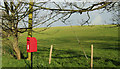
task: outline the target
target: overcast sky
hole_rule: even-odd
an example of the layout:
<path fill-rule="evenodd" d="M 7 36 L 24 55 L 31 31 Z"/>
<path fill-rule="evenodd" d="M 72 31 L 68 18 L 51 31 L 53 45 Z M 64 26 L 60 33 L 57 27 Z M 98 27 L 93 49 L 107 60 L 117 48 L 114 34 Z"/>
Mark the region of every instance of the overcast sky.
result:
<path fill-rule="evenodd" d="M 113 18 L 113 14 L 110 12 L 104 11 L 104 12 L 101 10 L 96 10 L 98 11 L 93 11 L 89 13 L 90 15 L 90 21 L 89 19 L 90 25 L 104 25 L 113 23 L 113 21 L 111 19 Z M 69 23 L 73 25 L 81 25 L 79 24 L 83 21 L 81 21 L 82 19 L 87 20 L 88 17 L 87 16 L 84 12 L 82 15 L 74 14 L 68 19 L 66 23 L 69 24 Z M 54 26 L 67 26 L 65 24 L 60 21 L 57 22 L 51 25 Z"/>
<path fill-rule="evenodd" d="M 104 12 L 103 9 L 101 9 L 99 10 L 89 12 L 90 18 L 89 23 L 90 21 L 90 25 L 104 25 L 113 23 L 112 18 L 113 18 L 113 14 L 112 13 L 105 10 Z M 85 20 L 89 19 L 88 18 L 86 12 L 83 12 L 81 15 L 78 13 L 71 14 L 73 15 L 65 22 L 70 25 L 70 24 L 75 25 L 80 25 L 82 23 L 82 19 Z M 54 26 L 67 26 L 65 24 L 60 21 L 56 22 L 53 24 L 51 25 Z M 92 2 L 90 3 L 86 3 L 85 7 L 86 7 L 90 6 Z M 80 3 L 79 1 L 78 4 Z M 94 2 L 93 1 L 93 3 L 94 3 Z M 50 6 L 51 6 L 51 5 L 50 4 Z"/>
<path fill-rule="evenodd" d="M 97 11 L 92 11 L 88 14 L 90 14 L 90 21 L 89 19 L 90 25 L 101 25 L 110 24 L 114 22 L 111 20 L 113 15 L 112 13 L 105 11 L 103 13 L 103 10 L 95 10 Z M 66 23 L 69 24 L 76 25 L 80 25 L 81 21 L 82 23 L 82 18 L 83 20 L 87 20 L 88 17 L 87 16 L 85 11 L 83 14 L 79 15 L 76 13 L 75 13 L 68 19 Z M 54 23 L 50 26 L 68 26 L 66 25 L 60 21 Z M 38 26 L 41 27 L 45 27 L 43 26 Z M 1 2 L 2 2 L 2 1 L 1 0 Z M 40 15 L 41 15 L 41 14 L 40 13 Z M 48 21 L 48 23 L 49 23 L 49 22 Z"/>

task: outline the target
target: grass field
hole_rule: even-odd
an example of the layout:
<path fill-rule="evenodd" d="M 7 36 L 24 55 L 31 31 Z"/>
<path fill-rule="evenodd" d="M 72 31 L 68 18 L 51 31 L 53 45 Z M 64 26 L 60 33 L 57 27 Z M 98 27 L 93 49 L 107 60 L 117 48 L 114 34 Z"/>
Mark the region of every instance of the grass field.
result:
<path fill-rule="evenodd" d="M 52 27 L 49 29 L 45 31 L 41 32 L 38 32 L 42 29 L 38 28 L 35 28 L 33 33 L 33 37 L 37 37 L 36 38 L 38 41 L 38 51 L 33 53 L 33 67 L 88 67 L 88 68 L 90 67 L 91 49 L 91 44 L 95 45 L 94 46 L 94 57 L 93 64 L 94 62 L 94 67 L 120 67 L 120 58 L 118 54 L 120 52 L 118 46 L 118 42 L 120 42 L 120 41 L 118 38 L 118 27 L 112 27 L 115 25 L 98 25 L 94 26 L 78 26 L 68 27 L 70 26 L 64 27 Z M 25 59 L 17 60 L 13 57 L 7 53 L 2 55 L 2 66 L 5 67 L 29 67 L 30 64 L 28 60 Z M 26 33 L 20 34 L 19 41 L 19 46 L 22 52 L 25 57 L 27 56 L 26 47 L 26 43 L 27 31 Z M 52 56 L 51 64 L 49 64 L 49 56 L 50 46 L 53 45 L 54 45 Z M 85 58 L 82 48 L 83 48 L 87 55 L 88 59 Z M 80 40 L 80 44 L 78 43 L 77 38 Z M 9 48 L 5 48 L 8 50 L 9 52 Z M 4 49 L 4 46 L 3 47 Z"/>

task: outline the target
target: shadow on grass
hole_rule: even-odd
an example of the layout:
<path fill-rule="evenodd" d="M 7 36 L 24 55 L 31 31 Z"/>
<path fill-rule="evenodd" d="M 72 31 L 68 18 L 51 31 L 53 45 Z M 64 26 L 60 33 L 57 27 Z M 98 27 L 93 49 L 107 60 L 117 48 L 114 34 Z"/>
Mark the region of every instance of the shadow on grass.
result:
<path fill-rule="evenodd" d="M 84 57 L 84 55 L 73 55 L 75 56 L 63 57 L 57 57 L 53 56 L 52 58 L 64 59 L 69 58 L 73 58 Z"/>
<path fill-rule="evenodd" d="M 117 50 L 118 50 L 119 52 L 120 48 L 103 48 L 101 49 L 106 49 Z"/>
<path fill-rule="evenodd" d="M 120 50 L 120 49 L 117 43 L 112 44 L 108 43 L 96 43 L 98 42 L 94 43 L 96 49 L 97 48 L 101 49 L 105 49 L 108 50 L 106 49 L 115 50 Z"/>
<path fill-rule="evenodd" d="M 85 59 L 85 56 L 83 55 L 73 55 L 75 56 L 63 57 L 57 57 L 53 56 L 52 58 L 62 59 L 66 59 L 69 58 L 67 59 L 72 58 L 77 58 L 84 57 Z M 120 66 L 120 62 L 118 61 L 117 61 L 110 59 L 105 59 L 104 58 L 105 62 L 109 62 L 109 61 L 113 63 L 114 65 L 119 66 Z M 101 60 L 103 58 L 99 57 L 93 57 L 94 60 Z M 86 56 L 90 59 L 92 57 L 90 56 Z M 59 63 L 60 65 L 60 62 L 56 62 Z M 86 60 L 87 60 L 87 59 L 86 58 Z"/>
<path fill-rule="evenodd" d="M 57 54 L 51 58 L 58 59 L 65 59 L 69 58 L 67 59 L 73 58 L 77 58 L 84 57 L 85 59 L 85 55 L 76 54 L 78 53 L 73 51 L 69 51 L 57 50 L 59 51 L 66 52 L 66 54 L 74 54 L 66 57 L 62 56 L 64 57 L 58 56 L 61 54 Z M 120 66 L 120 62 L 118 61 L 113 60 L 108 58 L 104 58 L 106 59 L 99 57 L 93 57 L 94 60 L 101 60 L 102 59 L 106 61 L 104 62 L 108 62 L 109 61 L 113 63 L 114 65 L 119 66 Z M 88 59 L 92 58 L 90 57 L 92 56 L 88 56 L 87 54 Z M 86 58 L 86 60 L 87 60 L 87 59 Z"/>
<path fill-rule="evenodd" d="M 70 61 L 67 61 L 72 64 L 72 61 L 73 61 L 79 64 L 80 65 L 82 64 L 78 62 L 77 60 L 80 60 L 81 58 L 84 59 L 85 58 L 85 55 L 79 53 L 84 53 L 82 51 L 73 51 L 73 50 L 57 50 L 56 49 L 53 51 L 53 56 L 52 57 L 56 63 L 57 62 L 58 64 L 61 64 L 62 66 L 64 66 L 64 64 L 66 64 L 66 62 L 64 63 L 64 61 L 63 62 L 58 61 L 58 60 L 61 60 L 62 61 L 61 59 L 70 59 Z M 41 56 L 44 55 L 44 53 L 48 52 L 49 48 L 46 47 L 44 47 L 40 49 L 39 50 L 38 52 L 34 53 L 34 56 L 36 56 L 36 59 L 38 59 L 36 60 L 37 67 L 35 67 L 39 69 L 39 65 L 40 67 L 44 67 L 44 65 L 38 64 L 38 61 L 39 61 L 39 56 Z M 109 63 L 109 61 L 112 62 L 114 65 L 116 65 L 116 66 L 120 66 L 120 62 L 108 58 L 101 58 L 101 57 L 93 57 L 94 61 L 98 61 L 98 60 L 101 60 L 105 62 Z M 26 67 L 30 67 L 30 64 L 27 62 L 27 60 L 25 60 L 25 63 L 26 63 Z M 87 55 L 87 56 L 89 60 L 86 59 L 86 60 L 83 61 L 89 61 L 91 57 L 90 55 Z M 39 55 L 40 54 L 40 52 L 44 52 L 43 54 Z M 48 58 L 48 56 L 45 56 L 44 58 Z M 74 60 L 74 58 L 77 58 L 77 60 Z M 39 55 L 39 56 L 38 55 Z M 56 60 L 57 59 L 57 60 Z M 82 60 L 81 61 L 82 61 Z M 71 61 L 71 62 L 70 61 Z"/>
<path fill-rule="evenodd" d="M 26 62 L 29 60 L 24 59 L 24 61 L 26 65 L 25 67 L 28 68 L 29 66 L 29 69 L 31 68 L 30 65 L 30 63 Z"/>
<path fill-rule="evenodd" d="M 109 59 L 105 59 L 105 62 L 107 62 L 111 61 L 114 65 L 119 66 L 120 66 L 120 62 L 113 60 Z"/>
<path fill-rule="evenodd" d="M 79 54 L 75 54 L 72 56 L 67 57 L 63 57 L 57 56 L 58 57 L 54 56 L 52 58 L 62 59 L 71 58 L 77 58 L 84 57 L 85 59 L 85 55 L 79 55 L 81 54 L 77 55 Z M 93 57 L 94 60 L 100 60 L 102 58 L 100 57 Z M 92 56 L 88 56 L 87 54 L 88 59 L 92 58 L 90 57 Z"/>

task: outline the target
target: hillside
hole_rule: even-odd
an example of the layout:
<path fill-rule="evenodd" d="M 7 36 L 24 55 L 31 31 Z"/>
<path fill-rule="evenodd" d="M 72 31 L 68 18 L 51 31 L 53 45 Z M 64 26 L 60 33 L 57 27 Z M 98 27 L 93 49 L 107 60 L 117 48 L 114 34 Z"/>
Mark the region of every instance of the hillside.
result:
<path fill-rule="evenodd" d="M 69 27 L 71 26 L 61 27 L 52 27 L 42 32 L 39 32 L 39 31 L 44 28 L 34 28 L 33 37 L 37 37 L 36 38 L 38 42 L 38 51 L 33 54 L 33 66 L 35 67 L 39 66 L 37 67 L 90 67 L 90 47 L 92 43 L 94 47 L 94 67 L 116 67 L 120 66 L 119 62 L 120 62 L 118 55 L 118 54 L 120 51 L 118 49 L 118 41 L 119 43 L 118 34 L 118 27 L 112 27 L 115 25 L 97 25 L 95 26 L 75 26 Z M 29 61 L 24 59 L 19 60 L 19 61 L 17 60 L 13 57 L 9 55 L 9 53 L 13 52 L 9 50 L 9 46 L 8 48 L 7 45 L 3 44 L 6 46 L 2 47 L 8 52 L 4 54 L 3 55 L 2 63 L 3 67 L 29 67 Z M 19 41 L 19 45 L 24 57 L 28 56 L 27 55 L 26 50 L 26 43 L 27 31 L 26 33 L 20 34 Z M 52 60 L 50 65 L 49 63 L 49 55 L 50 45 L 53 45 L 54 47 L 52 55 Z M 83 52 L 83 48 L 88 58 L 87 60 L 85 57 Z M 78 41 L 79 39 L 80 43 L 79 45 Z"/>

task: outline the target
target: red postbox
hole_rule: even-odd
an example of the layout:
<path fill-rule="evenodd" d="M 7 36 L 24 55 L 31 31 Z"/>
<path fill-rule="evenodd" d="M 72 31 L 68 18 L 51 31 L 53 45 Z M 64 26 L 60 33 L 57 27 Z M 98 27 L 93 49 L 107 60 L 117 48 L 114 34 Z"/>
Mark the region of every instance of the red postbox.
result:
<path fill-rule="evenodd" d="M 27 52 L 37 52 L 37 41 L 35 37 L 27 37 Z"/>

